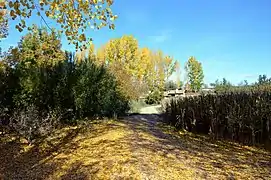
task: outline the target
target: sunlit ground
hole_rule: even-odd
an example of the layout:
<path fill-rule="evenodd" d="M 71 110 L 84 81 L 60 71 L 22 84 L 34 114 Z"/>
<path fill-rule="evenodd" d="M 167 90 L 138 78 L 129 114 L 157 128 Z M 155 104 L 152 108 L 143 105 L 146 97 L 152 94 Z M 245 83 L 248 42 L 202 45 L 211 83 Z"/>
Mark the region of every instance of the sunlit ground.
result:
<path fill-rule="evenodd" d="M 151 115 L 137 115 L 117 121 L 106 121 L 90 123 L 83 128 L 80 127 L 64 128 L 53 133 L 50 137 L 43 140 L 37 145 L 28 146 L 22 143 L 16 143 L 9 138 L 8 142 L 2 138 L 0 148 L 0 179 L 153 179 L 157 180 L 162 179 L 237 179 L 271 179 L 271 153 L 260 149 L 250 147 L 246 147 L 231 143 L 218 141 L 214 142 L 205 136 L 197 137 L 188 133 L 180 133 L 174 132 L 168 127 L 156 123 L 157 116 Z"/>

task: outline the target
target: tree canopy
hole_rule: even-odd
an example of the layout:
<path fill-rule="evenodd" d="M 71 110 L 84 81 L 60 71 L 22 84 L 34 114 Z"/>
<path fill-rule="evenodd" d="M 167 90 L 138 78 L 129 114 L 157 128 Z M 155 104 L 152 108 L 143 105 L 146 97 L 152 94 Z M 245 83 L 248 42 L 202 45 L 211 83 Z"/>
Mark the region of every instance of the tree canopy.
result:
<path fill-rule="evenodd" d="M 5 14 L 10 16 L 12 20 L 17 20 L 20 22 L 16 25 L 16 29 L 21 32 L 26 28 L 30 29 L 29 25 L 27 24 L 27 20 L 34 15 L 40 16 L 41 18 L 47 26 L 47 27 L 51 29 L 47 22 L 48 18 L 53 20 L 61 26 L 59 28 L 61 33 L 65 34 L 69 42 L 74 44 L 77 49 L 85 47 L 88 43 L 92 41 L 92 38 L 86 36 L 86 31 L 90 29 L 100 29 L 107 26 L 111 29 L 115 28 L 113 21 L 118 17 L 112 13 L 111 7 L 113 3 L 113 0 L 92 0 L 88 1 L 78 0 L 42 0 L 38 1 L 32 0 L 13 0 L 3 1 L 1 0 L 0 8 L 1 6 L 0 20 L 1 26 L 4 22 L 5 24 L 9 18 L 5 18 Z M 2 26 L 1 31 L 0 37 L 4 37 L 6 34 L 1 32 L 5 30 Z M 2 9 L 3 10 L 7 10 L 9 13 L 3 13 Z"/>
<path fill-rule="evenodd" d="M 198 62 L 194 56 L 190 57 L 188 61 L 187 60 L 186 68 L 188 75 L 188 79 L 189 85 L 193 91 L 199 91 L 203 85 L 204 74 L 203 73 L 202 65 L 199 61 Z"/>

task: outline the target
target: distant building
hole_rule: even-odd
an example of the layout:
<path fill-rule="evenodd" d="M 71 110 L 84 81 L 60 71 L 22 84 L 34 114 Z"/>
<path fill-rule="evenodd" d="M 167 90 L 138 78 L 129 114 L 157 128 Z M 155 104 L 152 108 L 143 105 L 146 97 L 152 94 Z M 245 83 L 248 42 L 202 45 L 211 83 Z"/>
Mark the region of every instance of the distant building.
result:
<path fill-rule="evenodd" d="M 175 89 L 177 90 L 173 90 L 165 91 L 164 94 L 164 98 L 176 97 L 180 96 L 184 96 L 185 95 L 185 91 L 183 90 Z"/>

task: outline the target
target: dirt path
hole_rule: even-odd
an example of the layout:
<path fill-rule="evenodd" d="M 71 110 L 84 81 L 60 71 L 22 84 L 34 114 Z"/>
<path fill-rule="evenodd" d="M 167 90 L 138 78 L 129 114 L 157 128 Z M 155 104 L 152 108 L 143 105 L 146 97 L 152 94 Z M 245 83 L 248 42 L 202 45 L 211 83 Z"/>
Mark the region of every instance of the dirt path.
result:
<path fill-rule="evenodd" d="M 157 114 L 159 106 L 153 106 L 142 109 L 142 114 L 129 117 L 122 121 L 125 124 L 134 132 L 129 135 L 130 146 L 132 147 L 131 152 L 137 160 L 138 167 L 137 169 L 140 174 L 142 179 L 153 179 L 157 180 L 162 179 L 242 179 L 259 179 L 257 178 L 267 179 L 271 178 L 270 169 L 271 171 L 271 154 L 260 151 L 244 148 L 224 142 L 217 142 L 221 144 L 215 144 L 204 137 L 196 137 L 189 134 L 178 134 L 162 126 L 161 119 Z M 263 170 L 260 174 L 259 168 Z M 266 156 L 263 158 L 263 153 Z M 254 164 L 255 162 L 258 166 Z"/>
<path fill-rule="evenodd" d="M 146 179 L 161 180 L 167 179 L 171 180 L 210 179 L 271 179 L 271 153 L 260 149 L 248 147 L 243 147 L 237 144 L 232 144 L 225 142 L 213 142 L 206 137 L 196 137 L 192 134 L 186 133 L 181 134 L 174 131 L 160 122 L 160 116 L 151 113 L 157 112 L 152 108 L 143 109 L 143 114 L 126 117 L 117 121 L 96 121 L 83 126 L 71 128 L 65 128 L 56 132 L 37 146 L 27 147 L 21 144 L 11 142 L 9 143 L 0 143 L 0 179 L 113 179 Z"/>
<path fill-rule="evenodd" d="M 140 110 L 140 114 L 159 114 L 160 112 L 159 111 L 161 107 L 161 105 L 157 105 L 155 106 L 151 106 L 145 107 Z"/>

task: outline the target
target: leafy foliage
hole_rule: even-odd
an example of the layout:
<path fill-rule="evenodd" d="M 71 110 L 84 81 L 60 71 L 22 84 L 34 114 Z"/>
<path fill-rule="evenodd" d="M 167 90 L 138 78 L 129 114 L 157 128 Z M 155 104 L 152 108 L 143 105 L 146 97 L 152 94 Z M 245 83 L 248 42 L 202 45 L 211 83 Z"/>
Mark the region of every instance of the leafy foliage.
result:
<path fill-rule="evenodd" d="M 128 102 L 123 103 L 120 101 L 125 100 L 117 90 L 117 85 L 114 77 L 107 73 L 106 69 L 101 66 L 97 66 L 92 62 L 86 59 L 82 62 L 76 67 L 76 83 L 73 89 L 74 93 L 76 110 L 79 114 L 79 117 L 94 116 L 105 116 L 109 117 L 115 115 L 120 115 L 125 113 L 128 106 Z"/>
<path fill-rule="evenodd" d="M 269 84 L 270 86 L 271 82 L 271 78 L 269 78 L 265 75 L 259 75 L 258 80 L 259 81 L 255 83 L 258 85 L 268 85 Z"/>
<path fill-rule="evenodd" d="M 10 125 L 14 130 L 26 138 L 31 142 L 33 138 L 38 137 L 46 130 L 51 131 L 51 120 L 55 119 L 57 123 L 62 122 L 67 122 L 69 123 L 78 118 L 114 117 L 125 114 L 129 109 L 128 99 L 119 92 L 117 81 L 114 76 L 110 73 L 106 67 L 94 65 L 93 60 L 88 58 L 81 61 L 76 61 L 73 54 L 66 52 L 62 52 L 59 37 L 55 36 L 54 32 L 48 33 L 44 30 L 39 30 L 23 37 L 18 47 L 14 48 L 17 54 L 11 53 L 7 53 L 1 62 L 0 74 L 0 99 L 1 105 L 0 110 L 8 109 L 8 119 L 12 121 Z M 46 48 L 41 47 L 46 44 Z M 16 63 L 9 63 L 12 61 Z"/>
<path fill-rule="evenodd" d="M 158 89 L 156 89 L 150 93 L 147 97 L 145 102 L 148 104 L 159 104 L 163 97 L 163 96 L 162 92 Z"/>
<path fill-rule="evenodd" d="M 6 37 L 7 37 L 8 33 L 8 23 L 7 12 L 5 8 L 5 1 L 1 0 L 0 3 L 0 40 Z"/>
<path fill-rule="evenodd" d="M 265 75 L 259 75 L 259 76 L 258 80 L 254 83 L 250 84 L 245 80 L 237 85 L 237 86 L 234 85 L 224 78 L 223 77 L 222 81 L 216 80 L 215 83 L 211 83 L 210 85 L 214 87 L 216 92 L 218 93 L 233 92 L 241 92 L 246 91 L 244 92 L 259 91 L 270 91 L 271 89 L 271 83 L 270 78 L 269 78 Z"/>
<path fill-rule="evenodd" d="M 52 19 L 60 25 L 61 33 L 65 34 L 69 42 L 74 44 L 78 48 L 82 48 L 89 42 L 93 40 L 86 37 L 85 31 L 92 29 L 101 29 L 102 27 L 109 26 L 110 29 L 114 29 L 113 21 L 118 17 L 112 13 L 111 7 L 113 3 L 113 0 L 101 0 L 81 1 L 83 0 L 73 1 L 59 0 L 55 1 L 45 0 L 41 0 L 37 2 L 33 0 L 9 0 L 4 6 L 5 10 L 8 7 L 10 18 L 11 16 L 12 20 L 18 19 L 19 23 L 15 26 L 20 32 L 24 29 L 28 27 L 26 20 L 35 14 L 41 17 L 41 18 L 51 30 L 47 22 L 48 18 Z"/>
<path fill-rule="evenodd" d="M 187 63 L 186 68 L 188 75 L 188 80 L 190 84 L 191 89 L 194 91 L 198 92 L 201 88 L 203 86 L 203 82 L 204 76 L 202 67 L 201 63 L 196 60 L 195 57 L 190 57 Z"/>
<path fill-rule="evenodd" d="M 166 56 L 164 58 L 164 64 L 163 62 L 165 77 L 167 82 L 168 79 L 173 73 L 176 69 L 178 65 L 177 61 L 176 61 L 172 58 L 174 57 Z"/>
<path fill-rule="evenodd" d="M 176 61 L 172 57 L 164 55 L 162 51 L 154 52 L 147 48 L 139 48 L 138 42 L 133 36 L 129 36 L 125 35 L 120 38 L 110 40 L 107 44 L 103 45 L 97 49 L 95 61 L 98 66 L 102 64 L 109 68 L 109 69 L 115 76 L 119 85 L 119 89 L 124 95 L 130 99 L 137 99 L 143 94 L 149 91 L 153 92 L 157 90 L 161 92 L 164 88 L 165 81 L 169 78 L 175 70 L 177 65 Z M 93 55 L 94 50 L 91 47 L 88 53 Z"/>
<path fill-rule="evenodd" d="M 44 28 L 41 29 L 34 25 L 32 28 L 31 32 L 29 33 L 25 36 L 24 37 L 19 44 L 18 49 L 20 55 L 19 59 L 21 59 L 26 62 L 35 61 L 37 64 L 37 66 L 52 66 L 60 61 L 64 61 L 64 53 L 61 49 L 60 35 L 57 31 L 53 31 L 50 33 Z"/>

